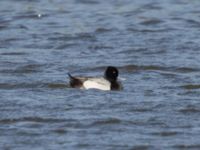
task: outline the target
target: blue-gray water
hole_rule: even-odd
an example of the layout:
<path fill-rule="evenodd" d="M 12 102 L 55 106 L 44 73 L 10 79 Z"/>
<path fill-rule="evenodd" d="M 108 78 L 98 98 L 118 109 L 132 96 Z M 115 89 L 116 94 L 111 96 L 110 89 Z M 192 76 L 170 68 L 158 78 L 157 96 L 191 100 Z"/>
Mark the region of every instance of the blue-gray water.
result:
<path fill-rule="evenodd" d="M 200 60 L 200 0 L 111 0 L 105 1 L 87 0 L 0 0 L 0 150 L 59 150 L 63 149 L 84 150 L 159 150 L 164 149 L 171 150 L 200 150 L 200 144 Z M 69 88 L 67 84 L 68 80 L 67 73 L 70 72 L 75 75 L 84 75 L 95 76 L 102 75 L 106 66 L 113 65 L 119 68 L 124 90 L 107 92 L 95 90 L 81 90 Z"/>

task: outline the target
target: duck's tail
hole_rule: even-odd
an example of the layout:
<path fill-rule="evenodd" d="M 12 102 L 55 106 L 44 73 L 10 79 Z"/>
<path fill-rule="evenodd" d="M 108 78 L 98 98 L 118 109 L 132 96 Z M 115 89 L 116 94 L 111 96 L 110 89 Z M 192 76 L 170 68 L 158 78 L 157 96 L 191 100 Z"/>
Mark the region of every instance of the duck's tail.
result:
<path fill-rule="evenodd" d="M 69 72 L 68 75 L 71 81 L 72 80 L 81 80 L 77 77 L 72 76 Z"/>
<path fill-rule="evenodd" d="M 70 80 L 75 78 L 69 73 L 68 72 L 68 76 L 70 77 Z"/>
<path fill-rule="evenodd" d="M 70 79 L 70 86 L 73 87 L 80 87 L 82 84 L 81 80 L 77 79 L 79 78 L 73 77 L 69 72 L 68 75 Z"/>

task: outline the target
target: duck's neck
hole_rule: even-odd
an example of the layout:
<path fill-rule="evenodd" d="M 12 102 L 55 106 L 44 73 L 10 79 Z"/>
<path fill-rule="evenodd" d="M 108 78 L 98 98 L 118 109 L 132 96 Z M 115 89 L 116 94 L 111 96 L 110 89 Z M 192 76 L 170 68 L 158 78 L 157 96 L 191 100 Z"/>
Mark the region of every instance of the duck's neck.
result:
<path fill-rule="evenodd" d="M 117 82 L 117 78 L 110 78 L 106 76 L 103 77 L 108 80 L 108 81 L 112 83 L 113 82 Z"/>

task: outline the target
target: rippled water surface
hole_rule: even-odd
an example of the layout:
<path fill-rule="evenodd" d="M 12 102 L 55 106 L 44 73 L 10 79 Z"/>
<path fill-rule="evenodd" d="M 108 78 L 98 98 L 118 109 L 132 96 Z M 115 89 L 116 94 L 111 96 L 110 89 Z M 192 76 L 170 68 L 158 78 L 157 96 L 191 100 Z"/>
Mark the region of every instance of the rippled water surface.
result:
<path fill-rule="evenodd" d="M 200 150 L 200 145 L 200 61 L 200 0 L 111 0 L 106 1 L 90 0 L 0 0 L 0 149 L 4 150 L 51 149 L 114 150 L 152 150 L 168 149 L 178 150 L 183 149 Z M 82 75 L 95 76 L 102 75 L 107 65 L 113 65 L 119 68 L 124 90 L 107 92 L 96 90 L 82 90 L 69 88 L 67 73 L 70 72 L 75 75 Z"/>

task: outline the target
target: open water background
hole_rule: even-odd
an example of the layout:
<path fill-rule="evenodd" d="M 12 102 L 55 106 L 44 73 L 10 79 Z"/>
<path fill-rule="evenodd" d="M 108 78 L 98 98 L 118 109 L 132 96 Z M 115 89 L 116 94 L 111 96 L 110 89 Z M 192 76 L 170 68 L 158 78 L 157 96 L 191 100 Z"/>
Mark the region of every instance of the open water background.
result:
<path fill-rule="evenodd" d="M 52 150 L 58 149 L 91 150 L 159 150 L 163 149 L 172 150 L 200 150 L 200 20 L 200 0 L 110 0 L 106 1 L 90 0 L 0 0 L 0 150 L 41 150 L 45 149 Z M 67 73 L 70 72 L 75 75 L 88 75 L 93 76 L 102 75 L 107 65 L 113 65 L 119 67 L 120 77 L 126 79 L 122 81 L 125 90 L 107 92 L 95 90 L 82 90 L 69 88 Z"/>

